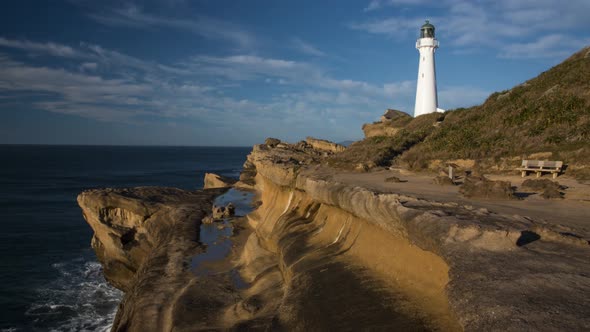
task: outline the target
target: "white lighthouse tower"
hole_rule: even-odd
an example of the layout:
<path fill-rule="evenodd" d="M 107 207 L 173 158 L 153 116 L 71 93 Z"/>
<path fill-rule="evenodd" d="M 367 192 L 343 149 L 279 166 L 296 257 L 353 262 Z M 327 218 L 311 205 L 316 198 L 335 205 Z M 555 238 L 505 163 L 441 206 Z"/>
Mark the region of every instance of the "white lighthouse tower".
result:
<path fill-rule="evenodd" d="M 417 39 L 416 46 L 420 54 L 417 87 L 414 115 L 416 117 L 420 115 L 437 112 L 444 112 L 444 110 L 438 108 L 435 66 L 435 61 L 434 54 L 439 45 L 438 41 L 435 38 L 435 27 L 427 20 L 420 30 L 420 38 Z"/>

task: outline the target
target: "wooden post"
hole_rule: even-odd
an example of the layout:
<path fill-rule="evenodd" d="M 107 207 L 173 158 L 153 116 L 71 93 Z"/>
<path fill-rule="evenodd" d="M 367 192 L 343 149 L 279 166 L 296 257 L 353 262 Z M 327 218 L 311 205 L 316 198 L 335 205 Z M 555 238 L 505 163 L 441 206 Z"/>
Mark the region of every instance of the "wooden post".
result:
<path fill-rule="evenodd" d="M 449 173 L 449 178 L 452 180 L 454 180 L 453 169 L 453 167 L 451 166 L 449 166 L 449 170 L 448 175 Z"/>

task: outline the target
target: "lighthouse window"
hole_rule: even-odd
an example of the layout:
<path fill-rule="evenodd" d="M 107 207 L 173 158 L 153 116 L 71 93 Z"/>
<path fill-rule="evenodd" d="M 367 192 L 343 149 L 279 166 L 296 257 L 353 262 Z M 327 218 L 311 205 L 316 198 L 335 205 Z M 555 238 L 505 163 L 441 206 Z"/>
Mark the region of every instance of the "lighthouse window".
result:
<path fill-rule="evenodd" d="M 425 57 L 424 56 L 422 60 L 425 61 Z"/>
<path fill-rule="evenodd" d="M 424 75 L 422 72 L 422 77 L 423 79 Z"/>

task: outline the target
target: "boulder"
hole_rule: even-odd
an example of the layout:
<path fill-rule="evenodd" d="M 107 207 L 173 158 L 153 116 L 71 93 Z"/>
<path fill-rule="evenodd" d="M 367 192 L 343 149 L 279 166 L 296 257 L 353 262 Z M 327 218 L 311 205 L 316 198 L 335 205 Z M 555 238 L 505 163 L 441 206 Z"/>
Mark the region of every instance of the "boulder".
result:
<path fill-rule="evenodd" d="M 204 182 L 204 189 L 219 188 L 225 188 L 233 186 L 237 181 L 237 180 L 225 177 L 212 173 L 205 173 Z"/>
<path fill-rule="evenodd" d="M 226 207 L 213 205 L 212 212 L 212 218 L 216 220 L 231 217 L 235 215 L 235 207 L 231 202 L 224 206 Z"/>
<path fill-rule="evenodd" d="M 465 197 L 472 198 L 502 199 L 516 199 L 515 191 L 510 182 L 506 181 L 492 181 L 483 176 L 469 176 L 465 178 L 464 184 L 461 187 L 460 191 Z"/>
<path fill-rule="evenodd" d="M 203 223 L 201 224 L 211 224 L 215 221 L 213 217 L 211 215 L 207 215 L 209 216 L 204 217 L 201 222 Z"/>
<path fill-rule="evenodd" d="M 276 147 L 277 145 L 281 143 L 282 142 L 278 139 L 274 138 L 267 138 L 264 144 L 269 147 L 272 148 Z"/>
<path fill-rule="evenodd" d="M 392 176 L 385 179 L 385 182 L 390 183 L 397 183 L 408 182 L 400 179 L 401 178 L 394 176 Z"/>
<path fill-rule="evenodd" d="M 387 109 L 384 114 L 380 117 L 381 122 L 391 121 L 399 119 L 403 119 L 412 118 L 406 113 L 398 110 L 392 109 Z"/>

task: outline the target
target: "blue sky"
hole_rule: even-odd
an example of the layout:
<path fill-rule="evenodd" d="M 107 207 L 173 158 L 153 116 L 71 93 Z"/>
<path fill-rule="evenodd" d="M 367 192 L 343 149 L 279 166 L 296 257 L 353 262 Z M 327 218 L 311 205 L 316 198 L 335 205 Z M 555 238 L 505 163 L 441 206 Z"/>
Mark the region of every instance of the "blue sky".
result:
<path fill-rule="evenodd" d="M 479 104 L 492 92 L 511 88 L 562 61 L 572 53 L 590 44 L 590 0 L 496 0 L 466 1 L 462 0 L 284 1 L 165 0 L 157 1 L 106 1 L 84 0 L 56 1 L 5 0 L 0 5 L 0 143 L 53 144 L 252 145 L 270 136 L 294 142 L 309 135 L 338 141 L 362 138 L 361 124 L 378 119 L 387 107 L 413 113 L 418 55 L 414 45 L 420 26 L 426 18 L 436 26 L 440 47 L 436 55 L 440 108 L 449 109 Z"/>

